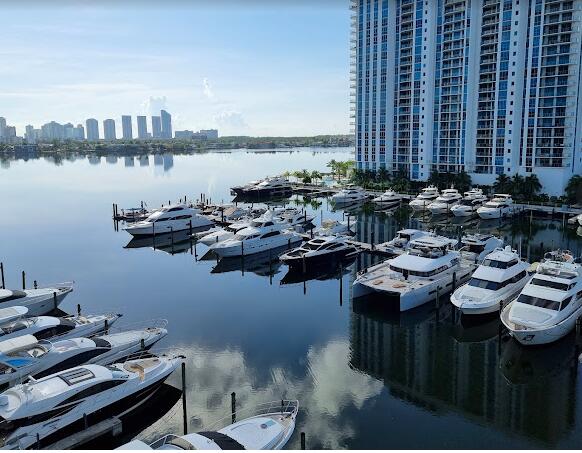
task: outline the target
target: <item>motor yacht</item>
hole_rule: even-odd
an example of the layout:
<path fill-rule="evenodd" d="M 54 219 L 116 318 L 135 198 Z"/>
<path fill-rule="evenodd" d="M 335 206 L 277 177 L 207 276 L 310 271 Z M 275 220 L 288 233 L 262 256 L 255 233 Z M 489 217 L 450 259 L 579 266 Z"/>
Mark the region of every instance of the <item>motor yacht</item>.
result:
<path fill-rule="evenodd" d="M 426 209 L 430 203 L 431 203 L 439 196 L 439 192 L 436 186 L 431 185 L 421 190 L 415 199 L 410 202 L 409 205 L 414 211 L 421 211 Z"/>
<path fill-rule="evenodd" d="M 38 341 L 33 335 L 25 335 L 0 342 L 0 386 L 14 385 L 23 381 L 26 377 L 31 376 L 38 378 L 86 363 L 94 363 L 104 365 L 126 358 L 137 352 L 148 349 L 168 334 L 166 328 L 147 328 L 142 330 L 137 330 L 97 336 L 90 338 L 76 338 L 53 341 L 44 340 Z"/>
<path fill-rule="evenodd" d="M 474 188 L 470 190 L 465 192 L 464 191 L 463 198 L 469 200 L 481 199 L 486 198 L 481 188 Z"/>
<path fill-rule="evenodd" d="M 358 202 L 366 200 L 368 196 L 364 189 L 360 187 L 352 185 L 349 185 L 334 194 L 331 198 L 331 201 L 336 204 L 349 204 Z"/>
<path fill-rule="evenodd" d="M 502 306 L 514 300 L 518 295 L 531 277 L 528 271 L 530 264 L 520 259 L 519 253 L 507 246 L 503 248 L 499 248 L 487 254 L 468 282 L 456 290 L 451 297 L 451 303 L 459 309 L 463 315 L 480 315 L 490 313 L 499 312 Z"/>
<path fill-rule="evenodd" d="M 28 309 L 27 316 L 38 316 L 47 314 L 56 309 L 67 295 L 73 290 L 73 284 L 69 282 L 55 285 L 51 285 L 32 289 L 18 290 L 0 289 L 0 305 L 2 308 L 19 307 L 24 307 Z"/>
<path fill-rule="evenodd" d="M 578 214 L 580 215 L 576 216 L 576 219 L 579 225 L 582 226 L 582 214 Z"/>
<path fill-rule="evenodd" d="M 481 207 L 477 209 L 477 213 L 481 219 L 497 219 L 512 216 L 515 208 L 511 195 L 505 194 L 495 194 L 491 200 L 487 202 Z"/>
<path fill-rule="evenodd" d="M 281 400 L 261 405 L 249 411 L 238 411 L 204 429 L 200 432 L 180 436 L 169 434 L 149 444 L 139 440 L 134 440 L 118 448 L 118 450 L 278 450 L 283 448 L 292 436 L 298 411 L 298 401 Z"/>
<path fill-rule="evenodd" d="M 38 340 L 49 339 L 55 337 L 59 339 L 66 339 L 76 337 L 88 337 L 96 334 L 111 327 L 121 316 L 120 314 L 108 313 L 110 314 L 88 315 L 79 315 L 62 317 L 44 316 L 14 319 L 7 322 L 3 319 L 0 319 L 0 341 L 11 339 L 23 335 L 32 335 Z"/>
<path fill-rule="evenodd" d="M 209 246 L 215 243 L 217 243 L 233 237 L 236 233 L 245 228 L 248 228 L 251 224 L 252 220 L 243 220 L 224 227 L 220 227 L 213 231 L 201 237 L 198 241 L 203 244 Z"/>
<path fill-rule="evenodd" d="M 471 217 L 477 214 L 478 209 L 484 205 L 487 201 L 487 199 L 484 195 L 482 198 L 474 198 L 470 199 L 465 197 L 455 205 L 451 206 L 450 211 L 455 217 Z"/>
<path fill-rule="evenodd" d="M 286 209 L 279 211 L 276 216 L 279 220 L 286 224 L 287 227 L 304 226 L 310 223 L 314 219 L 314 215 L 308 215 L 306 211 L 301 211 L 295 208 L 286 208 Z"/>
<path fill-rule="evenodd" d="M 577 320 L 582 313 L 582 266 L 575 262 L 571 253 L 567 251 L 558 250 L 553 252 L 546 253 L 542 262 L 537 265 L 535 273 L 525 286 L 517 298 L 502 310 L 501 319 L 511 335 L 520 343 L 524 345 L 538 345 L 550 343 L 558 340 L 568 334 L 575 326 Z"/>
<path fill-rule="evenodd" d="M 459 252 L 453 249 L 455 241 L 441 236 L 427 235 L 410 242 L 408 249 L 405 253 L 364 270 L 359 273 L 353 285 L 352 293 L 354 298 L 380 292 L 387 304 L 393 306 L 402 312 L 424 304 L 452 290 L 454 285 L 459 285 L 468 280 L 476 267 L 475 264 L 463 260 Z"/>
<path fill-rule="evenodd" d="M 232 187 L 231 190 L 231 194 L 235 196 L 241 196 L 246 192 L 250 190 L 257 185 L 262 182 L 267 178 L 262 178 L 264 179 L 255 180 L 251 181 L 246 184 Z"/>
<path fill-rule="evenodd" d="M 328 261 L 353 258 L 359 252 L 355 246 L 347 242 L 345 238 L 334 236 L 327 237 L 317 237 L 307 242 L 299 247 L 289 251 L 280 256 L 281 261 L 291 267 L 308 267 Z"/>
<path fill-rule="evenodd" d="M 321 226 L 314 229 L 313 234 L 316 236 L 347 235 L 353 235 L 353 223 L 351 224 L 347 221 L 342 221 L 329 219 L 323 221 Z"/>
<path fill-rule="evenodd" d="M 477 263 L 484 259 L 488 254 L 499 248 L 503 247 L 503 240 L 491 234 L 472 233 L 470 234 L 463 235 L 461 239 L 461 246 L 460 251 L 464 259 Z"/>
<path fill-rule="evenodd" d="M 403 254 L 407 249 L 408 246 L 411 241 L 430 234 L 429 232 L 416 229 L 404 229 L 396 232 L 396 237 L 387 242 L 376 245 L 376 249 L 386 255 L 391 256 L 395 256 Z"/>
<path fill-rule="evenodd" d="M 426 208 L 434 215 L 448 214 L 452 206 L 456 205 L 462 199 L 462 195 L 458 191 L 457 189 L 452 188 L 443 190 L 439 196 L 431 203 Z"/>
<path fill-rule="evenodd" d="M 400 204 L 402 198 L 399 194 L 392 190 L 388 190 L 384 192 L 384 193 L 377 197 L 373 198 L 373 202 L 380 205 L 384 208 L 395 206 Z"/>
<path fill-rule="evenodd" d="M 108 366 L 91 364 L 68 369 L 39 379 L 33 379 L 13 387 L 0 394 L 0 429 L 4 435 L 2 447 L 6 449 L 14 449 L 39 448 L 43 445 L 50 445 L 62 435 L 64 429 L 83 429 L 84 418 L 93 425 L 111 415 L 134 409 L 145 402 L 180 364 L 183 357 L 162 355 L 136 359 Z"/>
<path fill-rule="evenodd" d="M 149 236 L 154 236 L 158 234 L 168 233 L 214 225 L 212 221 L 206 217 L 200 214 L 200 210 L 183 204 L 177 204 L 164 207 L 158 210 L 142 221 L 131 224 L 124 228 L 127 232 L 134 236 L 138 236 L 142 235 Z"/>
<path fill-rule="evenodd" d="M 245 208 L 240 206 L 230 205 L 223 205 L 217 207 L 207 217 L 214 222 L 230 222 L 237 221 L 248 214 L 249 210 Z"/>
<path fill-rule="evenodd" d="M 241 188 L 234 188 L 236 195 L 245 198 L 261 199 L 270 198 L 282 198 L 290 196 L 293 191 L 293 187 L 287 179 L 281 176 L 276 176 L 272 177 L 269 177 L 254 184 L 250 184 Z"/>

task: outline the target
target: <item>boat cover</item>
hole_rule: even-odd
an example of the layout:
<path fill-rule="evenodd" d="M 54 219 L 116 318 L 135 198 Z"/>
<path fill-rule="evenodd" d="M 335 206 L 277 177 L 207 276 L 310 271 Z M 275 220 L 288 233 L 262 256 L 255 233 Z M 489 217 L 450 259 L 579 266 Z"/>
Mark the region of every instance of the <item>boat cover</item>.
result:
<path fill-rule="evenodd" d="M 237 441 L 226 435 L 218 432 L 212 431 L 207 431 L 197 433 L 202 436 L 212 440 L 223 450 L 245 450 L 244 446 L 237 442 Z"/>

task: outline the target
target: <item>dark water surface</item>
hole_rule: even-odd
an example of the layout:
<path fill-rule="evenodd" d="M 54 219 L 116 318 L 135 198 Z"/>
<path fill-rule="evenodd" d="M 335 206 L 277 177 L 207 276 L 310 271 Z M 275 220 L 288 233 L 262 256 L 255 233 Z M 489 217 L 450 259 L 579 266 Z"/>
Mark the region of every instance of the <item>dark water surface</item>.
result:
<path fill-rule="evenodd" d="M 137 158 L 65 159 L 58 165 L 48 159 L 2 162 L 0 188 L 3 211 L 0 221 L 0 260 L 5 263 L 8 287 L 20 287 L 20 271 L 27 271 L 27 279 L 47 283 L 74 279 L 76 291 L 60 307 L 72 313 L 79 302 L 85 312 L 118 311 L 125 315 L 120 325 L 162 318 L 167 319 L 170 333 L 157 347 L 181 350 L 187 355 L 187 395 L 190 430 L 198 429 L 229 413 L 231 392 L 236 391 L 239 408 L 282 398 L 299 399 L 301 409 L 296 432 L 288 446 L 299 449 L 299 432 L 306 432 L 308 448 L 577 448 L 582 440 L 577 337 L 575 333 L 549 347 L 527 350 L 506 339 L 498 343 L 498 322 L 495 318 L 465 326 L 452 314 L 448 303 L 438 311 L 431 305 L 397 316 L 375 301 L 352 304 L 349 290 L 357 269 L 371 262 L 366 256 L 345 269 L 325 269 L 304 283 L 288 273 L 286 266 L 260 258 L 241 263 L 218 264 L 211 260 L 194 261 L 188 242 L 175 241 L 155 250 L 150 247 L 124 248 L 131 238 L 124 231 L 115 232 L 111 219 L 112 202 L 129 208 L 144 200 L 152 207 L 183 196 L 196 199 L 203 192 L 215 201 L 230 200 L 229 187 L 267 175 L 295 169 L 324 170 L 329 159 L 344 160 L 352 157 L 348 149 L 324 149 L 269 153 L 232 152 L 185 156 L 149 156 L 148 162 Z M 495 232 L 535 261 L 543 248 L 567 247 L 580 256 L 582 245 L 575 228 L 565 226 L 561 220 L 519 219 L 508 224 L 468 222 L 463 229 Z M 169 432 L 182 432 L 182 411 L 179 393 L 167 388 L 127 425 L 125 438 L 92 446 L 115 446 L 134 435 L 149 442 Z M 387 216 L 366 209 L 357 216 L 358 238 L 369 241 L 374 230 L 375 243 L 387 240 L 402 226 L 442 228 L 455 237 L 459 226 L 409 217 L 403 210 Z M 318 218 L 342 218 L 342 212 L 329 213 L 326 199 L 306 205 Z M 180 387 L 180 377 L 177 372 L 167 383 Z M 204 246 L 196 247 L 199 258 L 204 254 Z"/>

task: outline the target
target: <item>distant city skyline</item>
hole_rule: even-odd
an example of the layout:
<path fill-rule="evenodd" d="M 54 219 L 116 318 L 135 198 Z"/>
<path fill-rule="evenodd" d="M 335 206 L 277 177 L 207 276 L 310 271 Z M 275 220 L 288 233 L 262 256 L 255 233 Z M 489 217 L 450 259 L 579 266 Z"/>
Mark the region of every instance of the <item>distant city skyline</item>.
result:
<path fill-rule="evenodd" d="M 221 135 L 311 135 L 349 132 L 349 5 L 346 0 L 335 1 L 274 4 L 265 2 L 238 3 L 172 2 L 157 6 L 152 3 L 136 9 L 134 4 L 57 2 L 49 5 L 11 2 L 3 5 L 2 47 L 0 55 L 5 64 L 0 68 L 0 102 L 2 113 L 16 128 L 18 135 L 24 135 L 26 125 L 51 122 L 84 121 L 89 118 L 114 119 L 121 124 L 121 115 L 148 116 L 163 109 L 174 112 L 173 125 L 175 130 L 219 128 Z"/>

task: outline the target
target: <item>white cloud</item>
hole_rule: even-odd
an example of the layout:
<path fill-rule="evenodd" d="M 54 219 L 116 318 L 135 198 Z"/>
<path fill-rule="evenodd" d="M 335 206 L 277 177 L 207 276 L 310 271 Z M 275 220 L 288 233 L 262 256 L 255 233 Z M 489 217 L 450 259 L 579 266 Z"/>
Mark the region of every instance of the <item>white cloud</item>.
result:
<path fill-rule="evenodd" d="M 242 113 L 234 110 L 230 110 L 228 111 L 224 111 L 214 116 L 214 120 L 219 128 L 222 135 L 241 135 L 247 133 L 250 129 Z"/>
<path fill-rule="evenodd" d="M 156 96 L 151 96 L 142 103 L 142 108 L 143 112 L 147 115 L 160 115 L 160 110 L 167 110 L 167 101 L 166 96 L 154 97 Z"/>
<path fill-rule="evenodd" d="M 203 82 L 203 92 L 205 96 L 209 99 L 212 99 L 214 96 L 214 94 L 212 90 L 212 87 L 208 79 L 204 77 Z"/>

